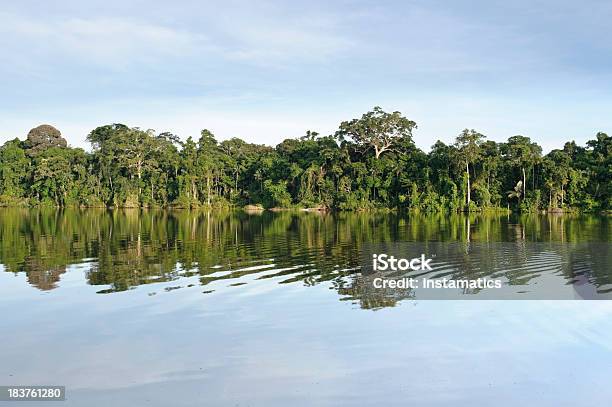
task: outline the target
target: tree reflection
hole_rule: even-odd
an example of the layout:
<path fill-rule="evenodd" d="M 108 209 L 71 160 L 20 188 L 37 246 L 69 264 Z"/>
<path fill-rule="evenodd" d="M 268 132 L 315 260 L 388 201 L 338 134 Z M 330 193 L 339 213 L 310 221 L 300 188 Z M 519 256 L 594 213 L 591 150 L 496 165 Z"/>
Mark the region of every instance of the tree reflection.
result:
<path fill-rule="evenodd" d="M 100 287 L 99 292 L 123 291 L 141 285 L 197 277 L 201 285 L 210 287 L 226 281 L 230 284 L 246 282 L 250 279 L 269 280 L 275 283 L 315 285 L 326 282 L 345 300 L 353 301 L 365 308 L 392 306 L 401 300 L 414 295 L 408 290 L 376 290 L 360 272 L 360 255 L 365 244 L 403 241 L 410 242 L 456 242 L 465 246 L 464 262 L 473 261 L 471 245 L 480 242 L 514 242 L 513 256 L 519 258 L 528 254 L 526 242 L 554 242 L 611 241 L 608 218 L 566 215 L 528 216 L 513 216 L 490 214 L 469 214 L 410 215 L 391 213 L 332 213 L 270 212 L 258 213 L 207 211 L 162 211 L 133 209 L 115 210 L 49 210 L 3 209 L 0 213 L 0 260 L 6 272 L 25 273 L 30 284 L 42 290 L 53 290 L 69 266 L 85 263 L 87 283 Z M 611 274 L 598 269 L 588 276 L 597 283 L 611 284 Z M 515 273 L 507 276 L 511 283 L 527 283 L 534 275 Z M 486 275 L 489 260 L 482 258 L 482 275 Z M 562 271 L 570 277 L 577 271 L 568 269 Z M 461 268 L 457 268 L 456 274 L 461 277 Z"/>

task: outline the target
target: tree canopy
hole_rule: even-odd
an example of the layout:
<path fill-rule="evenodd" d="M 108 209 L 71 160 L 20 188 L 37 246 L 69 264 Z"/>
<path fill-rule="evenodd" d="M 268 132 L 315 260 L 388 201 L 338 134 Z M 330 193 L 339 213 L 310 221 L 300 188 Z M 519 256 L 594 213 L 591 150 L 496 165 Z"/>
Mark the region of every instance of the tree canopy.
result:
<path fill-rule="evenodd" d="M 130 127 L 117 123 L 96 127 L 87 136 L 93 151 L 69 147 L 59 131 L 50 125 L 41 125 L 31 130 L 23 141 L 14 138 L 0 147 L 0 205 L 23 205 L 145 207 L 180 207 L 261 205 L 265 207 L 313 207 L 343 210 L 357 210 L 379 208 L 403 208 L 418 211 L 453 211 L 510 208 L 526 212 L 547 209 L 594 211 L 612 209 L 612 139 L 602 131 L 583 146 L 569 142 L 543 156 L 541 147 L 526 136 L 514 136 L 501 143 L 488 139 L 476 130 L 463 130 L 450 145 L 438 140 L 427 154 L 414 144 L 411 134 L 417 124 L 398 112 L 388 113 L 376 107 L 359 118 L 342 122 L 334 134 L 325 136 L 309 129 L 303 137 L 285 140 L 275 147 L 248 143 L 238 138 L 218 141 L 212 131 L 204 129 L 197 137 L 183 140 L 171 133 Z"/>
<path fill-rule="evenodd" d="M 348 121 L 342 122 L 335 136 L 343 140 L 348 137 L 354 141 L 357 145 L 363 146 L 365 150 L 372 148 L 376 159 L 379 159 L 382 153 L 392 148 L 403 139 L 412 142 L 412 130 L 416 127 L 416 123 L 402 116 L 400 112 L 387 113 L 377 106 L 371 111 L 363 114 L 361 118 Z"/>
<path fill-rule="evenodd" d="M 61 132 L 53 126 L 47 124 L 43 124 L 31 129 L 27 135 L 26 142 L 27 149 L 30 155 L 35 155 L 49 148 L 54 147 L 65 148 L 67 145 L 67 141 L 61 136 Z"/>

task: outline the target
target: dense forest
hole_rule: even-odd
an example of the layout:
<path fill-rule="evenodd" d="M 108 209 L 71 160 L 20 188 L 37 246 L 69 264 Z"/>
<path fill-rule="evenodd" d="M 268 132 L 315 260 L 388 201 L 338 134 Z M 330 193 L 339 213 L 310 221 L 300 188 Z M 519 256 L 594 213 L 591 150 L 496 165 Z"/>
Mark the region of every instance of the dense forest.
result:
<path fill-rule="evenodd" d="M 92 152 L 70 147 L 57 129 L 47 124 L 32 129 L 24 140 L 16 139 L 6 142 L 0 149 L 0 204 L 5 206 L 164 207 L 191 208 L 202 207 L 226 207 L 251 205 L 269 208 L 310 208 L 348 210 L 387 208 L 403 208 L 415 211 L 475 211 L 488 209 L 509 208 L 523 212 L 542 210 L 602 211 L 612 209 L 612 138 L 601 131 L 583 147 L 572 141 L 544 156 L 540 146 L 528 137 L 517 135 L 500 144 L 474 130 L 463 130 L 450 146 L 438 140 L 427 154 L 415 146 L 411 133 L 418 126 L 399 112 L 388 113 L 377 107 L 361 117 L 341 123 L 335 134 L 326 136 L 310 131 L 298 139 L 288 139 L 273 147 L 248 143 L 238 138 L 218 142 L 209 130 L 202 130 L 197 141 L 190 137 L 183 141 L 173 134 L 128 127 L 122 124 L 110 124 L 93 129 L 87 137 L 92 146 Z"/>

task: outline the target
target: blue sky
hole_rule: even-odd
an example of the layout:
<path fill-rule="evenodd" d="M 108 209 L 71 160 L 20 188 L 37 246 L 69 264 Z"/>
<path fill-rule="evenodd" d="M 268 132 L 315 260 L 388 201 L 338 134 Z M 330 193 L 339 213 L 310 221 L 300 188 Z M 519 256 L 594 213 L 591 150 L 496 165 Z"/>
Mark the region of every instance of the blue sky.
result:
<path fill-rule="evenodd" d="M 46 2 L 21 0 L 0 5 L 0 46 L 4 57 L 0 69 L 0 141 L 25 136 L 30 128 L 43 122 L 57 126 L 73 146 L 87 147 L 85 136 L 95 126 L 116 122 L 197 137 L 201 128 L 209 128 L 221 139 L 239 137 L 248 141 L 273 145 L 284 139 L 303 135 L 308 128 L 327 135 L 336 129 L 340 121 L 356 117 L 376 105 L 401 112 L 418 123 L 414 141 L 425 150 L 438 139 L 449 142 L 464 128 L 474 128 L 498 142 L 518 133 L 532 137 L 548 151 L 572 139 L 582 144 L 600 130 L 612 132 L 612 35 L 608 25 L 612 18 L 612 3 L 603 1 L 579 2 L 549 1 L 424 1 L 420 2 L 344 1 L 256 1 L 193 2 L 129 1 L 66 1 Z"/>

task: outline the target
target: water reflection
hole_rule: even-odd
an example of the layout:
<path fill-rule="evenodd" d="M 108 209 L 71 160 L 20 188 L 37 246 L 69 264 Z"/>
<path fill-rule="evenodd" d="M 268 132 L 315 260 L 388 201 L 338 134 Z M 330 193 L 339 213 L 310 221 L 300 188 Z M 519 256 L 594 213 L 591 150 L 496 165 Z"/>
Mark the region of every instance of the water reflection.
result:
<path fill-rule="evenodd" d="M 57 287 L 68 266 L 85 262 L 87 283 L 99 287 L 98 293 L 112 293 L 147 284 L 177 281 L 160 289 L 168 291 L 195 284 L 200 284 L 202 293 L 209 293 L 222 287 L 239 287 L 252 279 L 270 280 L 270 284 L 301 284 L 309 286 L 326 282 L 345 300 L 353 301 L 365 308 L 392 306 L 398 301 L 411 296 L 408 290 L 376 290 L 360 274 L 360 254 L 366 244 L 403 241 L 414 242 L 515 242 L 519 245 L 529 242 L 558 242 L 563 243 L 610 242 L 612 231 L 607 217 L 567 215 L 560 216 L 452 215 L 413 216 L 393 214 L 367 214 L 345 213 L 329 214 L 288 212 L 251 214 L 239 212 L 108 210 L 51 210 L 1 209 L 0 214 L 0 262 L 8 273 L 26 273 L 28 283 L 41 290 L 51 290 Z M 567 282 L 586 274 L 591 283 L 603 287 L 612 283 L 612 273 L 599 271 L 593 275 L 579 270 L 577 274 L 569 271 L 563 276 Z M 529 284 L 539 273 L 515 274 L 510 284 Z M 492 274 L 493 268 L 483 267 L 482 275 Z M 552 264 L 545 257 L 539 265 Z"/>

